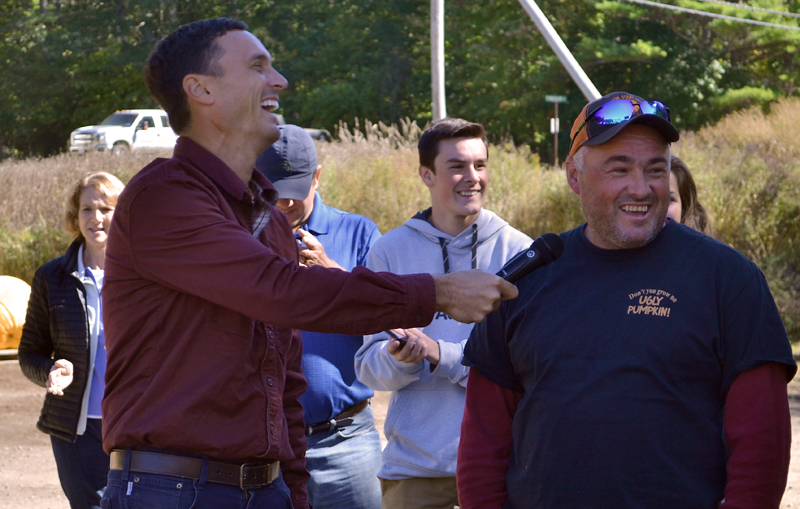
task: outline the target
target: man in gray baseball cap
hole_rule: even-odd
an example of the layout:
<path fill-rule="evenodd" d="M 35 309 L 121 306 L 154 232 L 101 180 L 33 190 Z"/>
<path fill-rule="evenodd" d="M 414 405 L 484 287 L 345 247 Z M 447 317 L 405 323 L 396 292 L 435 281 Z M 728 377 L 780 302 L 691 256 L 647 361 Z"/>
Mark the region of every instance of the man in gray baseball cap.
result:
<path fill-rule="evenodd" d="M 318 185 L 321 168 L 318 164 L 316 150 L 313 140 L 302 128 L 292 125 L 280 125 L 280 139 L 267 150 L 259 156 L 256 162 L 256 168 L 268 178 L 279 193 L 278 208 L 286 215 L 295 231 L 307 221 L 313 209 L 314 193 Z"/>
<path fill-rule="evenodd" d="M 304 419 L 308 443 L 307 466 L 311 476 L 307 486 L 310 505 L 317 509 L 348 508 L 373 509 L 381 507 L 381 490 L 377 474 L 382 464 L 381 444 L 369 400 L 374 394 L 373 390 L 356 379 L 353 360 L 356 352 L 363 343 L 363 336 L 318 333 L 302 331 L 303 349 L 302 367 L 308 383 L 308 391 L 300 398 L 305 412 Z M 281 125 L 280 139 L 257 158 L 256 166 L 271 182 L 280 195 L 275 207 L 287 216 L 295 234 L 301 242 L 300 259 L 302 264 L 341 268 L 348 271 L 366 263 L 367 252 L 380 233 L 375 223 L 365 217 L 326 206 L 317 191 L 321 172 L 313 140 L 302 128 L 292 125 Z"/>

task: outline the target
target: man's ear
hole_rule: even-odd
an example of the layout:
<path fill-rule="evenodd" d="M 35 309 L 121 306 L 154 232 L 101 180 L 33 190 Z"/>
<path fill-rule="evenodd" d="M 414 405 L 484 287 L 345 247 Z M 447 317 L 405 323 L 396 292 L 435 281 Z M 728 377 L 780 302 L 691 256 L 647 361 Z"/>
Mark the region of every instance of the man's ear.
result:
<path fill-rule="evenodd" d="M 196 74 L 187 74 L 182 81 L 183 88 L 189 100 L 192 101 L 198 102 L 205 105 L 210 105 L 214 103 L 214 95 L 210 89 L 207 76 Z"/>
<path fill-rule="evenodd" d="M 318 189 L 321 172 L 322 168 L 321 165 L 318 165 L 313 177 L 312 178 L 312 187 L 315 191 L 316 190 Z"/>
<path fill-rule="evenodd" d="M 419 175 L 426 186 L 430 188 L 434 187 L 434 172 L 429 168 L 425 166 L 419 166 Z"/>
<path fill-rule="evenodd" d="M 565 162 L 566 173 L 568 184 L 573 191 L 580 196 L 580 186 L 578 176 L 579 170 L 572 157 L 568 156 Z"/>

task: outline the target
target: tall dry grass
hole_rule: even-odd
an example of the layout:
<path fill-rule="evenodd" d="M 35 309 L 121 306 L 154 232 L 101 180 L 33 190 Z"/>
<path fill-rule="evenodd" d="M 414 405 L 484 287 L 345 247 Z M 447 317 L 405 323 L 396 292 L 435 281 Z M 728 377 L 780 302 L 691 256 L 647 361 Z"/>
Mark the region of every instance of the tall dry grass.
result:
<path fill-rule="evenodd" d="M 37 268 L 47 261 L 63 253 L 71 240 L 60 226 L 68 191 L 74 182 L 87 172 L 104 171 L 116 175 L 125 183 L 154 157 L 154 153 L 139 153 L 116 157 L 106 153 L 90 153 L 82 156 L 63 154 L 45 159 L 5 160 L 0 163 L 0 274 L 12 275 L 30 283 Z M 170 156 L 168 152 L 156 154 Z"/>
<path fill-rule="evenodd" d="M 374 220 L 383 232 L 396 228 L 418 211 L 430 207 L 429 191 L 418 176 L 419 161 L 416 145 L 422 130 L 408 120 L 397 127 L 358 121 L 352 129 L 342 122 L 337 131 L 338 142 L 318 145 L 319 161 L 323 168 L 319 191 L 327 203 L 344 210 L 360 213 Z M 527 146 L 518 147 L 510 144 L 489 146 L 490 178 L 485 207 L 495 212 L 517 228 L 532 236 L 537 236 L 549 231 L 563 231 L 583 222 L 579 200 L 564 183 L 563 172 L 545 168 Z"/>
<path fill-rule="evenodd" d="M 707 126 L 695 133 L 684 133 L 674 152 L 686 161 L 696 179 L 700 199 L 708 211 L 718 239 L 734 247 L 756 263 L 764 272 L 793 343 L 800 341 L 800 158 L 800 132 L 795 127 L 800 114 L 800 100 L 784 99 L 772 104 L 768 113 L 755 108 L 731 114 L 712 126 Z"/>
<path fill-rule="evenodd" d="M 800 161 L 800 133 L 793 129 L 800 112 L 799 100 L 784 100 L 773 104 L 768 115 L 756 109 L 736 113 L 695 133 L 684 133 L 672 151 L 686 161 L 696 179 L 701 202 L 706 206 L 718 239 L 736 248 L 759 265 L 767 277 L 792 340 L 800 343 Z M 430 205 L 429 192 L 418 177 L 416 143 L 422 130 L 409 120 L 396 127 L 361 121 L 351 128 L 341 123 L 335 142 L 317 144 L 322 171 L 320 191 L 327 204 L 372 218 L 384 233 Z M 135 153 L 117 158 L 106 154 L 62 155 L 46 159 L 0 162 L 0 274 L 9 274 L 30 281 L 37 266 L 64 252 L 70 239 L 59 228 L 66 188 L 86 171 L 104 170 L 116 175 L 125 182 L 153 158 L 152 154 Z M 546 232 L 562 232 L 584 222 L 579 201 L 566 184 L 563 170 L 545 166 L 528 148 L 504 144 L 490 147 L 490 182 L 486 205 L 519 229 L 534 237 Z"/>

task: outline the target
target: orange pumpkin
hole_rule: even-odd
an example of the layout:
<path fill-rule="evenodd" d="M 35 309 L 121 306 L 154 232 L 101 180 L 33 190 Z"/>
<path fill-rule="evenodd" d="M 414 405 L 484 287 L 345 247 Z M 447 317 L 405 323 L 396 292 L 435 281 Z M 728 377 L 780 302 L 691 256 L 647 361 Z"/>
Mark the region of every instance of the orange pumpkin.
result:
<path fill-rule="evenodd" d="M 20 279 L 10 276 L 0 276 L 0 349 L 16 349 L 19 345 L 31 290 L 30 286 Z"/>

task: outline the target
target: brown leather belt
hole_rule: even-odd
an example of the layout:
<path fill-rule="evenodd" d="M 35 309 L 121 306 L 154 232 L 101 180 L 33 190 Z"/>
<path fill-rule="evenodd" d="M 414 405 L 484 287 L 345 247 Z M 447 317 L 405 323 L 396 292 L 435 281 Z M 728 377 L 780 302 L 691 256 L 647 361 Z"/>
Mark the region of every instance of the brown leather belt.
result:
<path fill-rule="evenodd" d="M 341 413 L 329 421 L 326 421 L 306 426 L 305 433 L 307 437 L 324 432 L 332 432 L 338 429 L 351 425 L 353 421 L 352 417 L 356 415 L 367 408 L 369 404 L 369 399 L 366 399 L 346 409 Z"/>
<path fill-rule="evenodd" d="M 216 461 L 209 461 L 207 481 L 212 482 L 240 487 L 242 490 L 251 489 L 256 489 L 269 484 L 275 480 L 280 473 L 280 462 L 276 460 L 269 462 L 254 462 L 239 464 L 227 463 Z M 199 458 L 160 453 L 140 451 L 131 451 L 131 459 L 129 470 L 135 472 L 182 477 L 196 480 L 200 479 L 201 475 L 203 460 Z M 112 450 L 110 457 L 110 470 L 124 470 L 125 450 Z"/>

